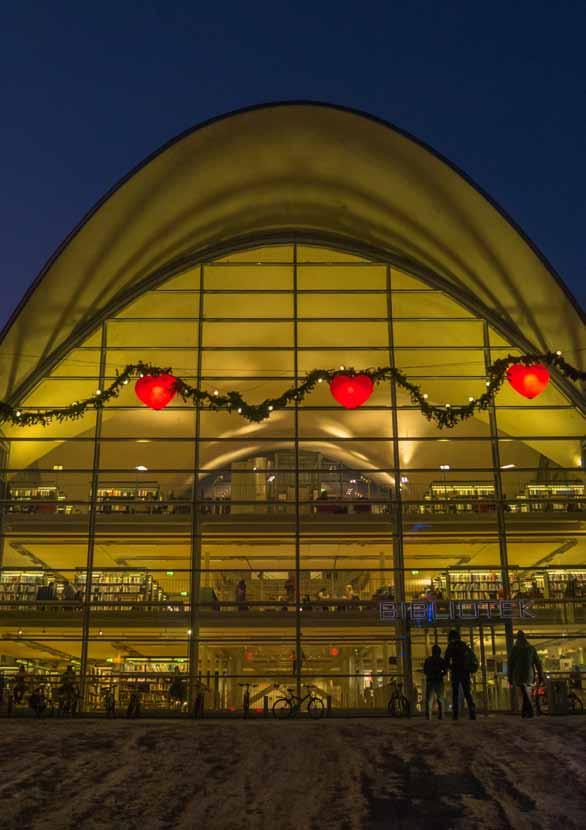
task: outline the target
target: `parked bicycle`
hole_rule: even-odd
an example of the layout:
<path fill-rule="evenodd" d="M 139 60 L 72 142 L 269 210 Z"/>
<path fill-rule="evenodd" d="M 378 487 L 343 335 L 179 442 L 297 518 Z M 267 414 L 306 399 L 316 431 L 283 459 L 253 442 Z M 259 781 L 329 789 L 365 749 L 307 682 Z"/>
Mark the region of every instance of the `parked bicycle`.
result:
<path fill-rule="evenodd" d="M 79 689 L 75 686 L 66 686 L 62 685 L 57 690 L 57 705 L 55 711 L 57 716 L 71 715 L 72 716 L 76 714 L 79 702 Z"/>
<path fill-rule="evenodd" d="M 321 718 L 325 713 L 325 706 L 323 702 L 315 693 L 313 686 L 306 685 L 307 693 L 302 697 L 297 696 L 291 688 L 287 689 L 287 695 L 276 700 L 272 708 L 273 716 L 279 719 L 284 719 L 293 717 L 297 715 L 303 706 L 307 701 L 307 711 L 310 717 L 317 719 Z"/>
<path fill-rule="evenodd" d="M 391 686 L 391 693 L 388 705 L 388 712 L 391 717 L 409 717 L 411 713 L 411 709 L 409 701 L 403 692 L 403 684 L 397 681 L 392 681 Z"/>
<path fill-rule="evenodd" d="M 250 688 L 256 688 L 256 684 L 252 684 L 249 682 L 244 683 L 240 683 L 239 686 L 244 688 L 242 704 L 243 712 L 243 717 L 248 718 L 250 710 L 250 705 L 251 701 L 250 696 Z"/>
<path fill-rule="evenodd" d="M 549 713 L 550 705 L 546 688 L 544 684 L 535 684 L 531 690 L 531 696 L 537 715 L 540 715 Z M 570 714 L 582 714 L 584 711 L 584 705 L 582 700 L 575 691 L 571 690 L 568 693 L 568 708 Z"/>

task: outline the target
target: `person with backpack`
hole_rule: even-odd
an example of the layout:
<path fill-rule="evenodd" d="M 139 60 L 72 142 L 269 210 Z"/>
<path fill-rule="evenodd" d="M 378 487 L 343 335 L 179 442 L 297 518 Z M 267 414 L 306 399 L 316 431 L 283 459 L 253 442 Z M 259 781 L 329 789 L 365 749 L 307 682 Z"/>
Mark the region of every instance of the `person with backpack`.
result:
<path fill-rule="evenodd" d="M 435 644 L 432 648 L 432 655 L 425 660 L 423 670 L 426 680 L 425 707 L 426 719 L 431 719 L 431 714 L 434 694 L 436 698 L 438 707 L 438 718 L 442 720 L 443 714 L 443 708 L 444 686 L 443 679 L 447 671 L 446 662 L 441 656 L 441 649 L 439 645 Z"/>
<path fill-rule="evenodd" d="M 476 709 L 471 690 L 471 677 L 478 669 L 478 661 L 471 648 L 461 638 L 458 630 L 451 630 L 448 637 L 448 646 L 445 653 L 445 661 L 451 674 L 452 694 L 452 719 L 457 720 L 459 716 L 459 690 L 462 689 L 467 705 L 470 720 L 476 720 Z"/>
<path fill-rule="evenodd" d="M 516 641 L 511 651 L 508 666 L 508 677 L 509 683 L 520 691 L 522 699 L 521 718 L 530 718 L 534 716 L 533 708 L 530 695 L 530 690 L 534 683 L 536 674 L 542 685 L 543 681 L 542 665 L 536 650 L 528 641 L 523 631 L 517 631 Z"/>

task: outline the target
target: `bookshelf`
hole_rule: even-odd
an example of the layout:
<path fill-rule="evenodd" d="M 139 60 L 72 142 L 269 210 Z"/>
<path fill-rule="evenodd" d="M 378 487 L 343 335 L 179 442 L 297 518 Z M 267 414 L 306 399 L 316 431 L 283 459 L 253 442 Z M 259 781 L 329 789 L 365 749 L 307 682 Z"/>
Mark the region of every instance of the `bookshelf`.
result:
<path fill-rule="evenodd" d="M 139 485 L 135 482 L 121 482 L 112 484 L 104 484 L 97 489 L 97 495 L 98 511 L 104 513 L 156 512 L 159 507 L 160 497 L 160 485 L 156 482 L 143 482 Z"/>
<path fill-rule="evenodd" d="M 424 495 L 424 502 L 432 502 L 432 509 L 436 512 L 444 512 L 448 511 L 458 513 L 476 511 L 474 512 L 487 511 L 492 507 L 491 500 L 495 500 L 495 488 L 494 483 L 487 481 L 456 481 L 450 482 L 432 481 Z M 420 505 L 421 512 L 426 512 L 430 508 L 425 505 Z"/>
<path fill-rule="evenodd" d="M 47 578 L 45 573 L 37 571 L 7 570 L 3 570 L 0 574 L 0 600 L 5 601 L 21 601 L 26 603 L 35 601 L 39 588 L 46 586 L 48 583 Z"/>
<path fill-rule="evenodd" d="M 582 598 L 586 596 L 586 569 L 576 569 L 571 571 L 563 570 L 550 570 L 548 573 L 549 595 L 550 599 L 565 599 Z"/>
<path fill-rule="evenodd" d="M 8 512 L 21 513 L 71 513 L 73 508 L 65 503 L 66 495 L 55 485 L 34 485 L 14 484 L 9 486 L 9 496 L 10 502 Z"/>
<path fill-rule="evenodd" d="M 545 572 L 525 572 L 522 574 L 511 574 L 510 584 L 512 597 L 520 596 L 534 598 L 539 597 L 533 596 L 534 582 L 542 598 L 546 598 L 548 594 L 548 580 Z"/>
<path fill-rule="evenodd" d="M 105 666 L 95 666 L 92 670 L 89 686 L 89 697 L 90 707 L 98 710 L 104 707 L 104 694 L 107 689 L 113 690 L 117 708 L 121 714 L 127 706 L 131 693 L 137 685 L 141 695 L 141 706 L 147 709 L 157 709 L 170 708 L 169 691 L 177 666 L 180 670 L 179 675 L 184 685 L 185 696 L 187 700 L 187 685 L 188 679 L 187 660 L 160 660 L 146 661 L 142 658 L 117 658 Z"/>
<path fill-rule="evenodd" d="M 100 571 L 94 571 L 92 577 L 92 602 L 100 604 L 100 610 L 129 610 L 133 604 L 152 602 L 156 603 L 165 601 L 167 598 L 162 588 L 152 575 L 145 571 L 136 572 Z M 85 591 L 87 572 L 83 571 L 74 576 L 74 587 Z M 113 603 L 108 607 L 106 603 Z"/>
<path fill-rule="evenodd" d="M 525 485 L 522 492 L 516 500 L 519 512 L 542 511 L 546 510 L 559 511 L 579 511 L 584 509 L 585 484 L 576 480 L 571 482 L 531 482 Z"/>
<path fill-rule="evenodd" d="M 494 571 L 474 572 L 462 572 L 450 571 L 446 578 L 446 587 L 448 598 L 455 600 L 495 600 L 499 598 L 499 594 L 503 586 L 501 575 Z"/>

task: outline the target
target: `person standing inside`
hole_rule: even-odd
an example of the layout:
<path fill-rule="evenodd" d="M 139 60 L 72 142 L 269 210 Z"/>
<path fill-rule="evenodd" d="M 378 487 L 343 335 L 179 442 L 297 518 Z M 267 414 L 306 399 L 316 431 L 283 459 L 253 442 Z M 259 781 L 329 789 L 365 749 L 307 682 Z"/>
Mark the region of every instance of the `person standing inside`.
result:
<path fill-rule="evenodd" d="M 476 720 L 476 709 L 471 690 L 471 676 L 478 668 L 478 662 L 472 650 L 461 638 L 458 630 L 453 630 L 449 633 L 448 646 L 445 653 L 445 663 L 451 674 L 452 694 L 452 719 L 457 720 L 459 716 L 459 690 L 462 689 L 467 705 L 470 720 Z"/>
<path fill-rule="evenodd" d="M 247 587 L 245 579 L 240 579 L 236 586 L 235 591 L 235 599 L 238 606 L 238 611 L 244 611 L 248 610 L 248 606 L 246 605 L 246 601 Z"/>
<path fill-rule="evenodd" d="M 542 665 L 536 650 L 528 641 L 523 631 L 517 631 L 516 641 L 511 651 L 508 667 L 508 679 L 510 684 L 520 691 L 522 699 L 521 718 L 530 718 L 534 716 L 534 712 L 531 700 L 530 691 L 537 675 L 539 682 L 543 683 Z"/>
<path fill-rule="evenodd" d="M 19 668 L 14 680 L 13 693 L 13 700 L 15 704 L 21 703 L 24 697 L 26 689 L 26 671 L 24 665 L 20 663 Z"/>
<path fill-rule="evenodd" d="M 284 584 L 287 605 L 294 605 L 296 600 L 296 577 L 295 572 L 289 572 L 288 577 Z"/>
<path fill-rule="evenodd" d="M 430 720 L 434 694 L 437 701 L 438 709 L 438 718 L 442 720 L 443 714 L 443 709 L 444 687 L 443 679 L 447 671 L 445 660 L 441 656 L 441 647 L 437 644 L 432 647 L 432 655 L 425 660 L 423 671 L 426 679 L 425 705 L 426 719 Z"/>

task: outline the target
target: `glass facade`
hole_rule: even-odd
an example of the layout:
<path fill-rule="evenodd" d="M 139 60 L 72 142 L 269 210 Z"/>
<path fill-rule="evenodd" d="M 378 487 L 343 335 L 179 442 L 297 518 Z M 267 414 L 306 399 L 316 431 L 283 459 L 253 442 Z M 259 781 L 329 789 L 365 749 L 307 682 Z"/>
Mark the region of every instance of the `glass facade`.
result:
<path fill-rule="evenodd" d="M 11 683 L 23 664 L 29 688 L 43 684 L 53 696 L 67 665 L 74 666 L 84 711 L 103 711 L 111 694 L 121 708 L 138 687 L 145 711 L 189 711 L 199 690 L 209 711 L 227 712 L 241 709 L 244 684 L 251 684 L 252 708 L 269 707 L 284 689 L 313 685 L 334 710 L 384 709 L 394 683 L 401 683 L 417 709 L 421 700 L 423 660 L 435 642 L 445 643 L 448 629 L 459 625 L 481 661 L 474 681 L 477 700 L 487 711 L 510 708 L 506 658 L 515 627 L 523 626 L 552 676 L 569 676 L 586 667 L 586 559 L 584 548 L 583 418 L 555 383 L 530 402 L 505 385 L 491 409 L 448 431 L 431 425 L 395 383 L 380 383 L 365 406 L 350 412 L 339 407 L 325 383 L 303 401 L 257 425 L 233 413 L 197 409 L 177 398 L 160 413 L 141 406 L 130 383 L 113 403 L 76 421 L 22 429 L 5 427 L 2 438 L 0 613 L 0 672 Z M 210 262 L 199 263 L 138 295 L 42 375 L 21 408 L 59 405 L 93 394 L 127 364 L 143 360 L 164 367 L 200 389 L 239 390 L 253 403 L 276 395 L 314 368 L 396 366 L 423 387 L 432 403 L 461 403 L 483 392 L 487 367 L 498 357 L 519 351 L 473 311 L 390 262 L 375 262 L 335 250 L 291 243 L 241 251 Z"/>

